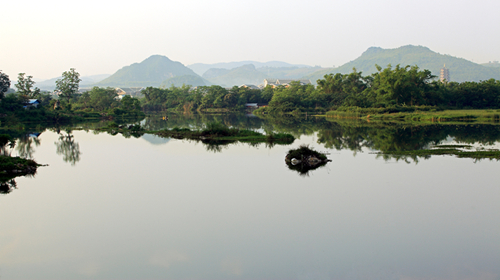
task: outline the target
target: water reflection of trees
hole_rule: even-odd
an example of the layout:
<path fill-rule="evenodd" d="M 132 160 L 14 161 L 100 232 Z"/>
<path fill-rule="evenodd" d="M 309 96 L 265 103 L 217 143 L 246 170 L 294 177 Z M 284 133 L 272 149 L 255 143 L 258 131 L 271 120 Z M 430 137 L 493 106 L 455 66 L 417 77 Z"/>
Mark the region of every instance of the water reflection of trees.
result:
<path fill-rule="evenodd" d="M 71 165 L 75 165 L 80 159 L 81 154 L 79 144 L 75 142 L 74 135 L 72 135 L 70 131 L 67 131 L 66 134 L 60 134 L 57 142 L 55 142 L 56 147 L 56 151 L 58 155 L 62 155 L 65 162 L 71 163 Z"/>
<path fill-rule="evenodd" d="M 206 123 L 221 123 L 229 127 L 237 127 L 243 129 L 260 129 L 263 123 L 262 119 L 255 117 L 250 117 L 244 114 L 178 114 L 171 113 L 167 114 L 153 115 L 145 119 L 142 123 L 142 127 L 148 130 L 152 130 L 171 129 L 175 127 L 184 128 L 200 129 L 204 127 Z M 168 117 L 168 119 L 163 119 L 163 117 Z"/>
<path fill-rule="evenodd" d="M 6 180 L 1 180 L 0 178 L 0 194 L 7 194 L 11 192 L 15 189 L 17 188 L 17 184 L 15 180 L 14 179 Z"/>
<path fill-rule="evenodd" d="M 35 151 L 33 146 L 37 146 L 36 147 L 40 146 L 41 142 L 41 141 L 38 137 L 39 134 L 28 134 L 23 137 L 19 138 L 18 142 L 17 143 L 16 149 L 20 157 L 29 159 L 33 159 L 33 155 Z"/>

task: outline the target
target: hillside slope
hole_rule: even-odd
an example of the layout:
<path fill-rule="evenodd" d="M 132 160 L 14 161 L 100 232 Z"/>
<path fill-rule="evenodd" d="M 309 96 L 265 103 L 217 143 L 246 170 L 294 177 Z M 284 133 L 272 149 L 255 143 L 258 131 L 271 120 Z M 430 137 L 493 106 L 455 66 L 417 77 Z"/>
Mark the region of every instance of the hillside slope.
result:
<path fill-rule="evenodd" d="M 451 81 L 461 82 L 468 81 L 476 81 L 487 80 L 491 78 L 500 79 L 500 69 L 492 67 L 486 67 L 464 59 L 455 57 L 448 55 L 444 55 L 431 51 L 428 47 L 407 45 L 394 49 L 384 49 L 377 47 L 370 47 L 358 58 L 339 67 L 326 70 L 322 70 L 307 76 L 312 81 L 322 78 L 325 74 L 332 73 L 350 73 L 354 67 L 365 75 L 376 72 L 376 64 L 384 68 L 390 64 L 394 67 L 399 64 L 402 66 L 410 65 L 411 66 L 416 65 L 421 69 L 427 69 L 431 71 L 433 75 L 439 76 L 441 68 L 445 65 L 449 69 Z"/>
<path fill-rule="evenodd" d="M 225 87 L 239 86 L 243 84 L 250 84 L 257 85 L 262 83 L 267 77 L 265 74 L 258 71 L 253 64 L 248 64 L 230 70 L 226 72 L 226 70 L 216 69 L 207 71 L 203 77 L 213 84 L 218 85 Z M 213 76 L 214 71 L 222 75 Z"/>
<path fill-rule="evenodd" d="M 173 61 L 164 56 L 158 55 L 154 55 L 141 62 L 124 67 L 109 77 L 96 84 L 98 86 L 104 87 L 108 86 L 117 87 L 145 87 L 150 86 L 159 87 L 163 81 L 167 80 L 174 77 L 190 75 L 191 76 L 200 77 L 190 69 L 183 65 L 182 63 Z"/>

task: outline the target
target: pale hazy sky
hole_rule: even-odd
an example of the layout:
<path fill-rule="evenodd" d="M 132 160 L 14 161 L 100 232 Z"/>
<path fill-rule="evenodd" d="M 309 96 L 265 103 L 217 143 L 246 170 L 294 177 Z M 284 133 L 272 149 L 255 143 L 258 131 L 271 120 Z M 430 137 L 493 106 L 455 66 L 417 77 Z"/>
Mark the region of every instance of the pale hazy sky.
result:
<path fill-rule="evenodd" d="M 298 64 L 319 65 L 325 67 L 338 66 L 355 59 L 370 46 L 394 48 L 409 44 L 426 46 L 439 53 L 448 54 L 481 63 L 500 59 L 500 0 L 477 0 L 473 1 L 455 0 L 422 0 L 418 1 L 390 0 L 369 1 L 365 0 L 338 1 L 332 0 L 287 1 L 277 0 L 239 0 L 127 1 L 58 1 L 52 0 L 38 1 L 5 1 L 1 3 L 0 28 L 0 68 L 14 80 L 21 71 L 38 79 L 54 78 L 70 68 L 75 68 L 83 76 L 98 74 L 111 74 L 124 66 L 141 61 L 154 54 L 160 54 L 187 65 L 194 63 L 211 63 L 250 60 L 263 62 L 275 60 Z"/>

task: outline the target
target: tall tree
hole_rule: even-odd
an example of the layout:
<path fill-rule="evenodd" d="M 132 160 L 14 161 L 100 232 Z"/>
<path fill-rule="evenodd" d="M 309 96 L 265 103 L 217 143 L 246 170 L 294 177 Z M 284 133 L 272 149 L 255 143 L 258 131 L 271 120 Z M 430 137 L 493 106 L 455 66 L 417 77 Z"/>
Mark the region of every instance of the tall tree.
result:
<path fill-rule="evenodd" d="M 34 89 L 33 87 L 35 83 L 32 79 L 34 77 L 30 76 L 26 76 L 25 78 L 25 73 L 19 73 L 17 82 L 15 85 L 16 88 L 18 93 L 28 99 L 31 98 L 36 98 L 40 93 L 40 89 L 36 87 Z"/>
<path fill-rule="evenodd" d="M 3 98 L 4 94 L 9 88 L 11 84 L 10 80 L 8 75 L 4 73 L 0 70 L 0 99 Z"/>
<path fill-rule="evenodd" d="M 56 90 L 60 91 L 61 92 L 60 96 L 67 99 L 68 103 L 69 102 L 72 96 L 78 92 L 79 86 L 79 82 L 81 81 L 79 73 L 75 71 L 75 68 L 71 68 L 69 71 L 65 71 L 62 75 L 62 79 L 57 80 L 56 83 Z"/>

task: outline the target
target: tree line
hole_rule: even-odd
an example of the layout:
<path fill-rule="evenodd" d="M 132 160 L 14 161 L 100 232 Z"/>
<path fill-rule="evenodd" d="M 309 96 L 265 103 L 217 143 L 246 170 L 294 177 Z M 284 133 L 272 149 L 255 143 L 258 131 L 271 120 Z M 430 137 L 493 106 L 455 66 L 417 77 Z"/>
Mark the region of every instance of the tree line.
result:
<path fill-rule="evenodd" d="M 31 77 L 20 72 L 16 86 L 17 98 L 22 103 L 31 98 L 40 98 L 47 108 L 99 113 L 124 114 L 129 111 L 197 111 L 223 110 L 228 111 L 242 111 L 247 103 L 267 104 L 267 107 L 258 110 L 268 113 L 281 113 L 303 111 L 313 111 L 324 112 L 332 110 L 348 110 L 354 108 L 395 108 L 421 106 L 431 106 L 452 109 L 473 108 L 477 109 L 500 108 L 500 81 L 492 79 L 479 82 L 440 82 L 427 70 L 422 70 L 415 66 L 393 66 L 389 65 L 385 68 L 376 65 L 378 71 L 365 77 L 355 69 L 350 74 L 329 74 L 318 80 L 316 86 L 293 81 L 290 85 L 273 87 L 269 86 L 262 89 L 254 89 L 243 87 L 224 88 L 218 85 L 194 87 L 187 86 L 163 88 L 147 87 L 141 91 L 141 98 L 126 96 L 122 100 L 117 99 L 116 89 L 110 88 L 95 87 L 86 93 L 78 93 L 79 74 L 73 68 L 63 73 L 63 78 L 56 82 L 56 89 L 60 94 L 58 99 L 42 93 L 35 87 Z M 8 76 L 0 72 L 0 99 L 11 85 Z"/>
<path fill-rule="evenodd" d="M 354 68 L 350 74 L 329 74 L 317 81 L 317 86 L 295 82 L 285 86 L 273 87 L 269 86 L 263 89 L 251 89 L 244 87 L 235 87 L 228 89 L 217 86 L 207 86 L 192 88 L 185 86 L 181 87 L 159 88 L 148 87 L 142 91 L 144 98 L 140 101 L 144 110 L 204 110 L 217 109 L 240 110 L 244 109 L 245 103 L 259 103 L 269 105 L 259 111 L 270 113 L 279 113 L 299 111 L 315 111 L 346 110 L 354 108 L 389 108 L 423 106 L 431 106 L 452 109 L 472 108 L 477 109 L 500 108 L 500 81 L 494 79 L 478 82 L 440 82 L 433 76 L 429 70 L 422 70 L 415 66 L 388 66 L 384 68 L 377 65 L 377 72 L 368 76 L 364 76 Z"/>
<path fill-rule="evenodd" d="M 15 86 L 16 92 L 5 95 L 11 84 L 9 77 L 4 73 L 0 72 L 0 112 L 11 121 L 48 121 L 73 120 L 76 118 L 95 118 L 123 116 L 144 116 L 142 110 L 140 101 L 136 98 L 129 96 L 125 96 L 119 99 L 116 89 L 110 87 L 106 88 L 95 87 L 88 91 L 81 93 L 79 92 L 80 74 L 73 68 L 62 73 L 62 78 L 56 81 L 56 91 L 59 95 L 53 95 L 48 92 L 43 92 L 38 88 L 34 86 L 33 77 L 20 72 Z M 30 100 L 37 100 L 38 104 L 35 106 L 31 106 Z"/>

